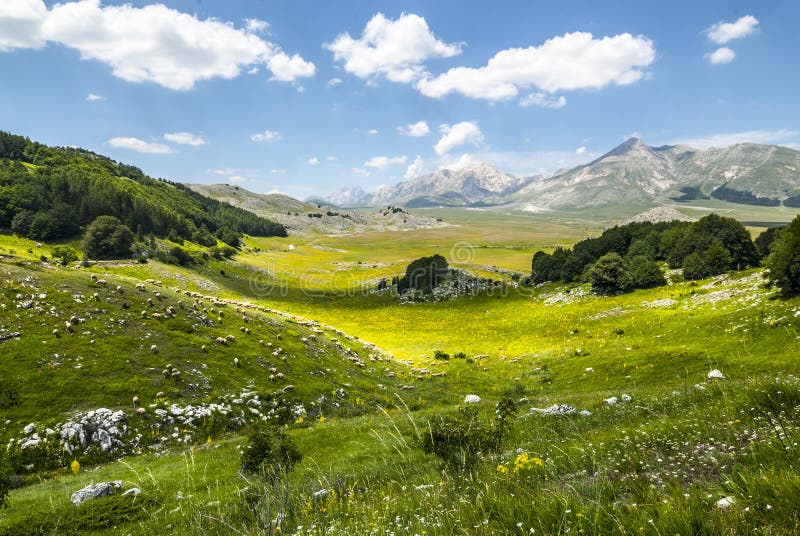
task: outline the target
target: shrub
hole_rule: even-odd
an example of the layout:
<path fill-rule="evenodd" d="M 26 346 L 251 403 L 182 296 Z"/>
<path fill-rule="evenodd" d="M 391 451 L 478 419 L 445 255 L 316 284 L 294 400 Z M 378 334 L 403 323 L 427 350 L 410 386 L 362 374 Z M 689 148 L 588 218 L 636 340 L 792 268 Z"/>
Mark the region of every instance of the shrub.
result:
<path fill-rule="evenodd" d="M 719 244 L 713 244 L 708 248 L 701 252 L 695 252 L 687 256 L 683 263 L 683 275 L 686 280 L 697 280 L 712 276 L 721 274 L 728 270 L 733 259 L 725 248 Z"/>
<path fill-rule="evenodd" d="M 85 257 L 95 259 L 105 259 L 126 258 L 130 256 L 132 245 L 134 241 L 134 236 L 130 229 L 114 216 L 99 216 L 87 227 L 84 237 L 83 246 Z"/>
<path fill-rule="evenodd" d="M 405 276 L 398 281 L 398 290 L 402 292 L 406 290 L 416 290 L 426 293 L 430 293 L 439 283 L 441 279 L 447 272 L 448 268 L 448 264 L 446 260 L 443 256 L 437 254 L 432 256 L 418 259 L 408 265 Z"/>
<path fill-rule="evenodd" d="M 493 420 L 489 421 L 479 418 L 477 406 L 461 406 L 456 414 L 435 417 L 428 422 L 428 431 L 421 436 L 421 447 L 425 452 L 435 454 L 447 469 L 459 471 L 474 471 L 482 457 L 488 454 L 497 452 L 509 431 L 517 412 L 516 402 L 509 398 L 504 398 L 497 406 Z"/>
<path fill-rule="evenodd" d="M 436 350 L 434 353 L 434 358 L 437 360 L 448 360 L 450 356 L 446 353 L 440 350 Z"/>
<path fill-rule="evenodd" d="M 780 233 L 780 237 L 771 245 L 771 252 L 765 264 L 769 270 L 768 279 L 779 288 L 784 296 L 791 296 L 800 294 L 800 216 L 798 216 Z"/>
<path fill-rule="evenodd" d="M 256 425 L 251 431 L 248 437 L 248 444 L 242 451 L 241 467 L 243 472 L 260 475 L 270 482 L 275 482 L 291 471 L 294 466 L 302 460 L 302 455 L 281 428 L 271 427 L 263 425 Z"/>
<path fill-rule="evenodd" d="M 65 246 L 57 246 L 52 249 L 52 257 L 59 260 L 61 265 L 65 266 L 69 264 L 78 260 L 78 255 L 76 250 L 71 247 Z"/>
<path fill-rule="evenodd" d="M 659 287 L 668 284 L 659 265 L 654 261 L 646 261 L 640 263 L 631 270 L 631 281 L 633 287 L 642 289 Z"/>
<path fill-rule="evenodd" d="M 590 266 L 587 275 L 594 291 L 603 294 L 610 294 L 627 290 L 631 287 L 631 277 L 628 271 L 626 264 L 621 256 L 616 253 L 608 253 L 600 258 L 594 265 Z"/>

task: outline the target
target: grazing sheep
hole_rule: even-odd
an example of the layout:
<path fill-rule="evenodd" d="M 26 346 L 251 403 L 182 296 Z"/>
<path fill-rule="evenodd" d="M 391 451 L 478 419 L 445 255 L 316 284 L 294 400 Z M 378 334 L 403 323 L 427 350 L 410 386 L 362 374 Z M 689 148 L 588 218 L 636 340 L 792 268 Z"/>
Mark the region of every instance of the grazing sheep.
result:
<path fill-rule="evenodd" d="M 119 285 L 117 285 L 116 288 L 116 292 L 120 294 L 124 293 L 123 292 L 123 287 Z"/>
<path fill-rule="evenodd" d="M 279 372 L 279 373 L 276 374 L 276 378 L 279 380 L 283 380 L 284 378 L 284 374 Z"/>
<path fill-rule="evenodd" d="M 166 369 L 170 370 L 171 372 L 175 367 L 170 363 L 166 365 Z"/>
<path fill-rule="evenodd" d="M 269 377 L 270 382 L 271 381 L 275 381 L 275 375 L 271 374 Z"/>
<path fill-rule="evenodd" d="M 215 342 L 222 345 L 227 346 L 228 342 L 229 341 L 225 338 L 221 337 L 216 337 Z"/>
<path fill-rule="evenodd" d="M 246 329 L 243 325 L 242 327 L 241 325 L 240 330 L 243 334 L 244 333 Z"/>
<path fill-rule="evenodd" d="M 146 412 L 145 408 L 140 407 L 136 409 L 137 414 L 140 416 L 144 416 L 146 413 Z"/>
<path fill-rule="evenodd" d="M 148 314 L 147 311 L 143 311 L 145 310 L 141 311 L 141 317 L 144 319 L 148 318 Z"/>
<path fill-rule="evenodd" d="M 53 336 L 56 338 L 60 338 L 60 332 L 56 327 L 53 331 Z"/>
<path fill-rule="evenodd" d="M 150 348 L 151 353 L 156 354 L 159 352 L 157 345 L 153 344 Z"/>
<path fill-rule="evenodd" d="M 294 390 L 294 385 L 289 384 L 289 385 L 284 386 L 282 390 L 285 393 L 290 392 Z"/>
<path fill-rule="evenodd" d="M 132 400 L 133 405 L 134 407 L 138 407 L 140 402 L 138 396 L 134 396 Z"/>
<path fill-rule="evenodd" d="M 264 346 L 264 341 L 262 338 L 260 341 L 259 339 L 259 344 L 262 346 Z"/>
<path fill-rule="evenodd" d="M 147 304 L 152 307 L 154 303 L 153 302 L 152 298 L 148 298 L 147 300 Z"/>
<path fill-rule="evenodd" d="M 201 350 L 202 352 L 206 353 L 207 351 L 206 345 L 202 345 Z"/>
<path fill-rule="evenodd" d="M 145 285 L 140 283 L 137 283 L 135 287 L 137 291 L 145 292 Z"/>
<path fill-rule="evenodd" d="M 66 321 L 65 324 L 65 332 L 69 333 L 73 333 L 74 332 L 73 329 L 72 324 L 68 321 Z"/>
<path fill-rule="evenodd" d="M 163 398 L 165 397 L 165 393 L 163 392 L 159 392 L 156 394 L 156 398 Z"/>
<path fill-rule="evenodd" d="M 181 372 L 177 370 L 173 370 L 172 374 L 171 375 L 173 379 L 177 379 L 181 376 Z"/>
<path fill-rule="evenodd" d="M 99 279 L 95 282 L 99 285 L 105 287 L 107 287 L 108 284 L 106 280 L 104 279 Z"/>
<path fill-rule="evenodd" d="M 72 325 L 76 325 L 80 323 L 79 317 L 72 315 L 69 321 Z"/>
<path fill-rule="evenodd" d="M 155 319 L 159 319 L 159 321 L 162 317 L 163 316 L 159 313 L 153 313 L 152 316 Z"/>
<path fill-rule="evenodd" d="M 170 375 L 170 371 L 167 369 L 163 369 L 161 373 L 164 378 L 168 378 Z"/>
<path fill-rule="evenodd" d="M 235 341 L 235 337 L 232 335 L 227 335 L 226 338 L 228 341 L 233 342 Z"/>
<path fill-rule="evenodd" d="M 277 369 L 275 367 L 271 367 L 269 370 L 269 372 L 275 374 L 273 373 L 277 373 Z"/>
<path fill-rule="evenodd" d="M 276 336 L 277 341 L 278 340 L 282 340 L 283 339 L 282 334 L 278 333 Z"/>
<path fill-rule="evenodd" d="M 98 278 L 96 274 L 91 274 L 91 276 L 90 277 L 93 282 L 97 282 L 98 280 Z"/>
<path fill-rule="evenodd" d="M 235 366 L 237 367 L 241 366 L 240 365 L 238 357 L 235 357 L 233 361 Z"/>
<path fill-rule="evenodd" d="M 157 299 L 161 299 L 161 296 L 160 292 L 155 292 L 154 295 Z"/>
<path fill-rule="evenodd" d="M 99 294 L 95 292 L 96 293 L 93 293 L 92 297 L 95 301 L 99 301 Z"/>

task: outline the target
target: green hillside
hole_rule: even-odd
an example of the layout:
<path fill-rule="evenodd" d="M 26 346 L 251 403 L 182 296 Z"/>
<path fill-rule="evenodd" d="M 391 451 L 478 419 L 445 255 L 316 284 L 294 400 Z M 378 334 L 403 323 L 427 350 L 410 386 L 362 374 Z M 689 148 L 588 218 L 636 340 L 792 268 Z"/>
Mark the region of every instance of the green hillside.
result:
<path fill-rule="evenodd" d="M 136 167 L 123 164 L 82 149 L 49 147 L 24 138 L 0 131 L 0 228 L 11 229 L 17 234 L 39 240 L 64 238 L 78 234 L 82 228 L 101 215 L 115 216 L 135 232 L 188 239 L 215 234 L 224 229 L 259 236 L 286 236 L 286 230 L 279 224 L 230 205 L 199 194 L 180 184 L 150 178 Z"/>

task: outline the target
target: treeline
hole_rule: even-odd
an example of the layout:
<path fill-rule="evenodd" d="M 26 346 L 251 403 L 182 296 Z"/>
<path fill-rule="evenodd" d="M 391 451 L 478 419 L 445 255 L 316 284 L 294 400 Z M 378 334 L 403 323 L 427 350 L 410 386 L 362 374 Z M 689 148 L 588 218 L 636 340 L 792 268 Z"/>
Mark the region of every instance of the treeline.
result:
<path fill-rule="evenodd" d="M 286 236 L 286 230 L 282 225 L 226 203 L 203 196 L 181 184 L 150 178 L 139 169 L 81 149 L 49 147 L 0 130 L 0 227 L 7 228 L 20 235 L 39 240 L 43 240 L 74 236 L 99 216 L 114 216 L 139 235 L 144 234 L 210 243 L 225 234 L 228 238 L 244 233 L 257 236 Z"/>
<path fill-rule="evenodd" d="M 687 279 L 699 279 L 733 270 L 739 270 L 758 265 L 762 256 L 744 226 L 734 219 L 711 214 L 695 222 L 632 223 L 607 229 L 600 237 L 579 241 L 572 249 L 558 248 L 551 254 L 538 251 L 532 258 L 532 282 L 561 281 L 565 282 L 588 281 L 598 284 L 600 291 L 616 291 L 657 286 L 666 281 L 658 277 L 660 269 L 656 272 L 657 262 L 666 262 L 671 269 L 682 269 Z M 774 236 L 770 236 L 761 241 L 767 249 Z"/>

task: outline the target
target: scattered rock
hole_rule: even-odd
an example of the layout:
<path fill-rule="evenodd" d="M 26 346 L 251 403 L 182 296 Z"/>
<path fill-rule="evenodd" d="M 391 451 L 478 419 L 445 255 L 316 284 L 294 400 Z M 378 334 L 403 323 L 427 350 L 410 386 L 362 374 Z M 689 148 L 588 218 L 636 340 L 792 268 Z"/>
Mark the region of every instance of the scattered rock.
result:
<path fill-rule="evenodd" d="M 714 369 L 708 373 L 707 376 L 710 379 L 724 379 L 726 378 L 722 372 L 718 369 Z"/>
<path fill-rule="evenodd" d="M 481 397 L 477 395 L 472 394 L 468 394 L 464 399 L 464 403 L 467 404 L 477 404 L 481 402 Z"/>
<path fill-rule="evenodd" d="M 89 500 L 93 500 L 114 494 L 115 490 L 122 487 L 122 480 L 117 480 L 113 481 L 89 485 L 75 492 L 71 496 L 71 501 L 73 505 L 77 506 Z"/>

